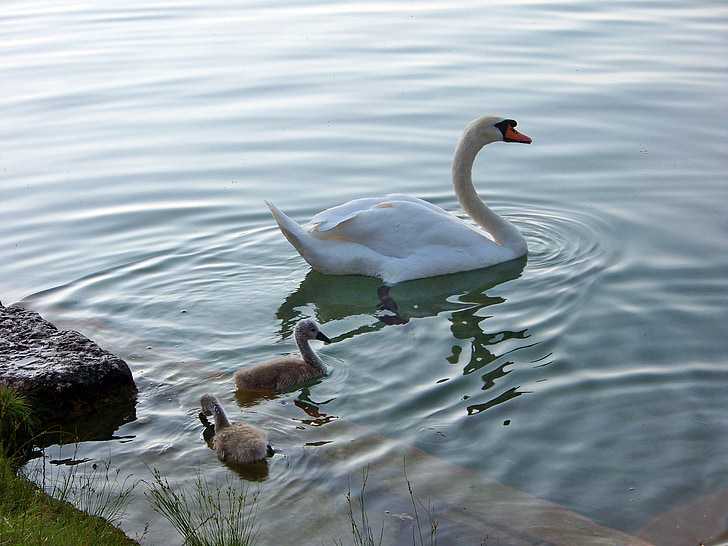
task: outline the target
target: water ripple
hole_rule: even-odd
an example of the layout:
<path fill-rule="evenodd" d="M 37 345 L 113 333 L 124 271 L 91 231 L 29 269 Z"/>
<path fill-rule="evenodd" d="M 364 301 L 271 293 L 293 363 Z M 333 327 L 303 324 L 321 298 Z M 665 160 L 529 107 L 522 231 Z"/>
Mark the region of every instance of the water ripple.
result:
<path fill-rule="evenodd" d="M 573 272 L 580 271 L 585 268 L 592 270 L 602 268 L 608 263 L 616 259 L 616 242 L 612 239 L 613 231 L 605 218 L 594 213 L 590 214 L 582 210 L 554 209 L 536 209 L 532 207 L 520 211 L 512 219 L 527 239 L 529 247 L 529 269 L 539 275 L 552 273 L 556 269 L 568 269 Z"/>
<path fill-rule="evenodd" d="M 156 3 L 134 1 L 112 5 L 11 2 L 0 15 L 0 38 L 3 42 L 0 177 L 0 275 L 4 305 L 18 299 L 63 326 L 79 330 L 129 361 L 140 388 L 137 420 L 122 427 L 111 441 L 82 444 L 77 459 L 109 456 L 141 478 L 154 466 L 180 484 L 199 471 L 214 480 L 235 471 L 219 463 L 202 438 L 195 412 L 203 391 L 218 393 L 234 417 L 266 427 L 279 451 L 259 478 L 272 494 L 261 516 L 269 543 L 318 542 L 320 524 L 309 507 L 326 506 L 345 489 L 346 475 L 412 445 L 613 526 L 633 530 L 675 501 L 728 485 L 722 454 L 728 450 L 724 321 L 728 264 L 725 173 L 728 132 L 719 113 L 726 110 L 728 12 L 722 2 L 537 0 L 451 3 L 433 0 L 408 4 L 323 1 L 285 5 L 255 0 L 201 6 L 187 1 Z M 495 145 L 475 167 L 486 199 L 520 228 L 529 243 L 529 258 L 502 267 L 397 285 L 384 295 L 377 280 L 316 275 L 280 235 L 262 201 L 269 198 L 299 218 L 355 197 L 405 191 L 457 211 L 449 181 L 453 147 L 467 121 L 486 112 L 515 117 L 535 142 L 531 147 Z M 293 393 L 253 400 L 235 398 L 230 377 L 239 366 L 294 350 L 290 329 L 300 317 L 315 316 L 335 342 L 321 349 L 332 376 Z M 143 502 L 133 502 L 126 530 L 139 535 L 148 518 Z M 150 529 L 149 544 L 170 543 L 175 534 L 163 525 Z M 460 543 L 445 530 L 442 543 Z M 352 441 L 377 437 L 370 447 Z"/>

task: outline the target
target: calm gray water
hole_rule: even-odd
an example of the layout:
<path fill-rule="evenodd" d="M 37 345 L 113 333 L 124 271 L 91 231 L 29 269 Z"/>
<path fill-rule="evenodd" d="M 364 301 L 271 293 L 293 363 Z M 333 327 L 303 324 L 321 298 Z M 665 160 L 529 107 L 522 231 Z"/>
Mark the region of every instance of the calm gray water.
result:
<path fill-rule="evenodd" d="M 561 505 L 607 526 L 635 533 L 657 515 L 728 485 L 728 341 L 725 310 L 728 303 L 728 157 L 728 7 L 723 1 L 643 1 L 353 2 L 174 2 L 6 2 L 0 15 L 0 190 L 0 298 L 5 305 L 17 301 L 65 327 L 77 329 L 127 360 L 140 387 L 137 420 L 120 427 L 114 440 L 82 443 L 78 456 L 105 459 L 142 478 L 155 466 L 176 483 L 188 483 L 197 469 L 212 479 L 236 474 L 218 461 L 202 441 L 196 403 L 205 390 L 217 393 L 233 415 L 268 428 L 278 453 L 261 483 L 269 508 L 262 515 L 263 534 L 283 545 L 276 519 L 306 518 L 306 492 L 317 487 L 342 500 L 342 477 L 359 471 L 369 460 L 332 450 L 363 430 L 389 440 L 387 449 L 411 446 L 491 480 Z M 391 291 L 406 325 L 387 325 L 379 311 L 376 280 L 314 274 L 276 229 L 262 201 L 268 198 L 299 221 L 348 199 L 391 192 L 407 192 L 458 211 L 449 176 L 452 151 L 465 123 L 486 112 L 515 118 L 534 145 L 491 145 L 481 154 L 473 175 L 483 198 L 522 229 L 530 246 L 529 261 L 503 268 L 397 285 Z M 242 364 L 294 350 L 290 329 L 303 316 L 315 316 L 335 343 L 320 350 L 333 374 L 310 388 L 265 400 L 236 400 L 230 376 Z M 138 534 L 153 515 L 139 492 L 123 528 Z M 149 544 L 178 541 L 174 532 L 155 519 L 145 540 Z"/>

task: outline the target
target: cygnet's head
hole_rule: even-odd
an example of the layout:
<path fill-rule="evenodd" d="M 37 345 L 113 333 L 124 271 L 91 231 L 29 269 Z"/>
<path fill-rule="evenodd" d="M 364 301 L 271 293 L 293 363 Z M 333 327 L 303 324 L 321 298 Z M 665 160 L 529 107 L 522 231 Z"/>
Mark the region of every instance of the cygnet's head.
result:
<path fill-rule="evenodd" d="M 208 394 L 204 394 L 201 398 L 200 402 L 202 411 L 205 415 L 210 416 L 215 413 L 215 408 L 219 403 L 215 396 Z"/>
<path fill-rule="evenodd" d="M 309 340 L 314 340 L 314 339 L 322 341 L 329 344 L 331 341 L 320 329 L 318 324 L 312 319 L 305 319 L 298 322 L 295 328 L 295 334 L 296 338 L 301 338 Z"/>
<path fill-rule="evenodd" d="M 519 132 L 515 129 L 517 122 L 512 119 L 506 119 L 496 116 L 485 116 L 472 121 L 466 128 L 464 136 L 477 142 L 482 145 L 489 143 L 498 141 L 511 142 L 530 144 L 533 140 L 526 135 Z"/>

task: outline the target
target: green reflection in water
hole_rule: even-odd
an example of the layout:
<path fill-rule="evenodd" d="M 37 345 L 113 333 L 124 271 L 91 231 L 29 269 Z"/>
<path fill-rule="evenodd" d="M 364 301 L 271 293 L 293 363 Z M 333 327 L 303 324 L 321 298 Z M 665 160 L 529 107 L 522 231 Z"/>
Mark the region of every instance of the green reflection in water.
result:
<path fill-rule="evenodd" d="M 452 345 L 452 353 L 445 359 L 452 365 L 462 364 L 462 375 L 468 375 L 484 368 L 503 355 L 494 354 L 490 349 L 494 345 L 511 339 L 520 340 L 529 338 L 527 330 L 508 330 L 490 333 L 483 330 L 482 324 L 488 317 L 482 310 L 506 302 L 503 297 L 487 294 L 496 286 L 520 277 L 528 260 L 524 258 L 491 268 L 406 282 L 389 287 L 375 279 L 357 276 L 332 276 L 310 271 L 297 288 L 285 299 L 275 315 L 281 320 L 281 338 L 289 337 L 297 321 L 312 314 L 322 323 L 354 317 L 372 317 L 369 322 L 331 338 L 333 342 L 380 330 L 388 326 L 407 324 L 412 320 L 446 314 L 453 338 L 459 342 Z M 517 386 L 484 403 L 467 406 L 467 414 L 473 415 L 523 394 Z M 488 390 L 495 386 L 496 381 L 511 373 L 507 368 L 514 362 L 508 361 L 482 375 L 482 390 Z M 304 399 L 305 390 L 296 402 L 301 409 L 319 407 Z M 469 356 L 464 363 L 462 341 L 469 345 Z M 307 412 L 315 419 L 309 424 L 320 423 L 320 417 Z"/>
<path fill-rule="evenodd" d="M 436 316 L 443 312 L 453 312 L 452 321 L 468 322 L 464 317 L 473 316 L 481 308 L 503 302 L 503 298 L 487 296 L 486 291 L 498 285 L 517 278 L 521 275 L 526 263 L 526 257 L 490 268 L 405 282 L 388 288 L 377 279 L 358 276 L 336 276 L 326 275 L 310 270 L 296 290 L 287 297 L 278 309 L 276 315 L 281 321 L 281 334 L 283 338 L 290 336 L 297 321 L 308 316 L 300 309 L 313 306 L 315 318 L 323 324 L 335 320 L 339 320 L 358 315 L 368 315 L 375 319 L 372 323 L 337 336 L 334 341 L 348 339 L 360 334 L 376 331 L 388 325 L 403 324 L 412 319 Z M 461 330 L 453 326 L 453 335 L 461 340 Z M 464 314 L 455 315 L 458 311 Z"/>

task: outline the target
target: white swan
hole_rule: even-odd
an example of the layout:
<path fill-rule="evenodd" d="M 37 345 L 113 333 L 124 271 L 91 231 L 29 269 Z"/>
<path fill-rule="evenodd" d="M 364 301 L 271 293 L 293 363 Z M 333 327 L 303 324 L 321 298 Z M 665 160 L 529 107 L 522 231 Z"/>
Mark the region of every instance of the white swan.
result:
<path fill-rule="evenodd" d="M 472 165 L 478 152 L 485 145 L 497 141 L 531 143 L 531 138 L 515 130 L 516 121 L 490 116 L 477 119 L 467 126 L 456 149 L 452 167 L 453 185 L 460 204 L 481 229 L 464 222 L 441 208 L 415 197 L 398 194 L 375 198 L 361 198 L 323 211 L 314 216 L 305 227 L 300 226 L 271 203 L 266 202 L 283 234 L 313 268 L 325 274 L 358 274 L 380 278 L 388 284 L 414 279 L 482 268 L 515 259 L 527 253 L 526 241 L 515 226 L 492 211 L 479 198 L 471 180 Z"/>

